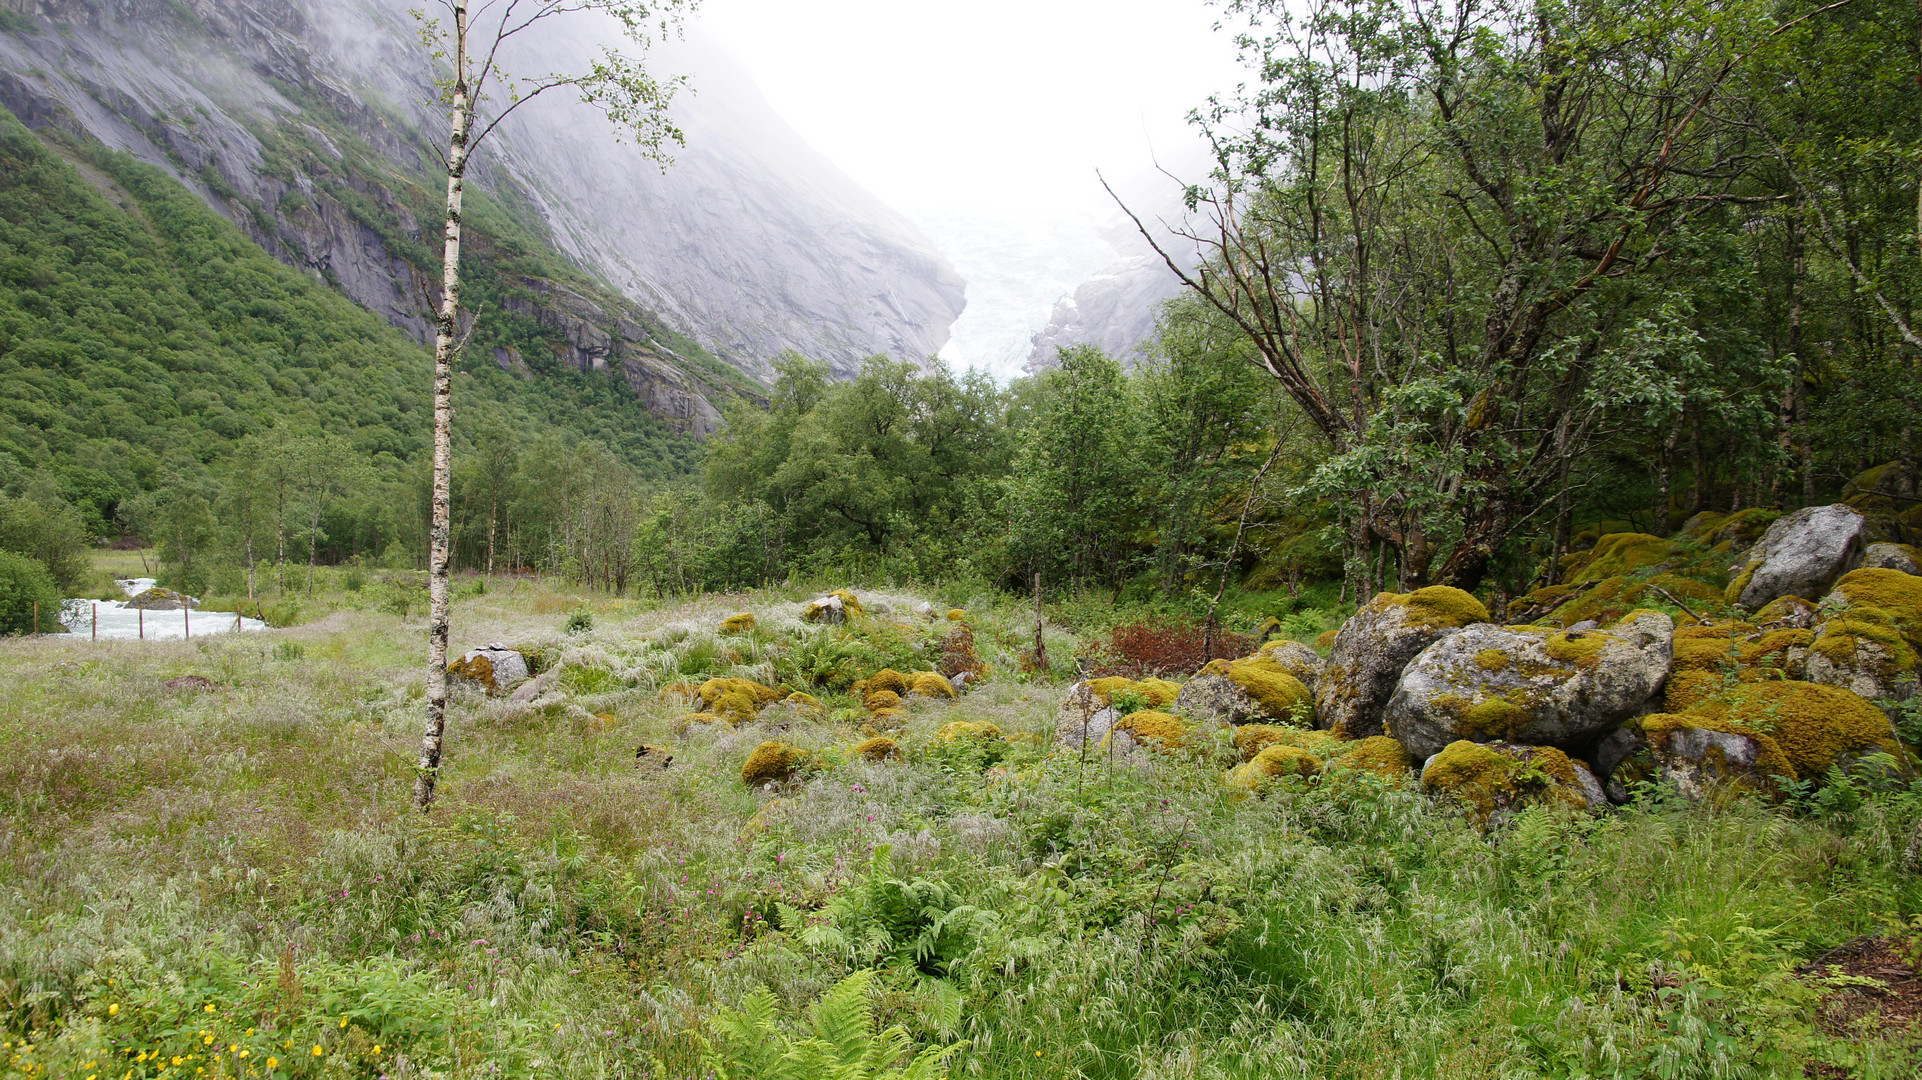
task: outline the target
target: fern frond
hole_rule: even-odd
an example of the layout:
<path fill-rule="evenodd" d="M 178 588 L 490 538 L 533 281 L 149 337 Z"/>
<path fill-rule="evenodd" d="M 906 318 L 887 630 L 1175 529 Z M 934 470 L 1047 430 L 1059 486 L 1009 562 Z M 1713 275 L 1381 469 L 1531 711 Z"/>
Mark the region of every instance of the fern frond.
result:
<path fill-rule="evenodd" d="M 867 969 L 854 972 L 830 989 L 813 1009 L 814 1026 L 817 1037 L 835 1047 L 843 1063 L 863 1061 L 873 1027 L 873 1010 L 871 994 L 874 971 Z"/>

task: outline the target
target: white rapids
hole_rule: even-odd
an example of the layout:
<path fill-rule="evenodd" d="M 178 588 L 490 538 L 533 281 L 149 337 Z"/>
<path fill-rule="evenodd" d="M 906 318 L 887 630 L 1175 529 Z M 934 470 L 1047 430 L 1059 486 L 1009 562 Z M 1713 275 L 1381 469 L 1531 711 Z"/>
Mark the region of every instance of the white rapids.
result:
<path fill-rule="evenodd" d="M 269 629 L 268 625 L 258 619 L 239 617 L 230 612 L 199 612 L 191 610 L 142 610 L 127 607 L 127 601 L 109 600 L 69 599 L 63 606 L 61 620 L 71 634 L 91 636 L 104 639 L 178 639 L 204 635 Z M 153 578 L 133 578 L 115 581 L 130 598 L 154 586 Z"/>

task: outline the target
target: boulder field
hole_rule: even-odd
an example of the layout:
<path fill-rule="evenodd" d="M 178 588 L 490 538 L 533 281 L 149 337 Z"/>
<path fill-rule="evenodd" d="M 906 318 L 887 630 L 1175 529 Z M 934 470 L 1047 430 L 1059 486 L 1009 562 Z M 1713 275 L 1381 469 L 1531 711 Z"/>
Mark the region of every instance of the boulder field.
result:
<path fill-rule="evenodd" d="M 1323 641 L 1327 657 L 1300 643 L 1277 641 L 1242 659 L 1213 661 L 1182 683 L 1104 679 L 1077 684 L 1063 705 L 1056 741 L 1066 749 L 1095 747 L 1145 765 L 1156 752 L 1197 754 L 1226 741 L 1241 758 L 1224 779 L 1232 790 L 1257 793 L 1283 782 L 1326 782 L 1360 771 L 1455 799 L 1481 823 L 1536 804 L 1591 809 L 1628 802 L 1643 782 L 1660 781 L 1682 797 L 1699 799 L 1726 787 L 1778 799 L 1795 784 L 1825 784 L 1839 776 L 1912 776 L 1918 759 L 1895 724 L 1917 691 L 1922 641 L 1922 562 L 1913 546 L 1880 538 L 1875 517 L 1838 503 L 1784 514 L 1696 515 L 1674 539 L 1630 532 L 1601 536 L 1559 566 L 1561 581 L 1509 604 L 1509 622 L 1498 622 L 1480 599 L 1448 586 L 1377 595 Z"/>

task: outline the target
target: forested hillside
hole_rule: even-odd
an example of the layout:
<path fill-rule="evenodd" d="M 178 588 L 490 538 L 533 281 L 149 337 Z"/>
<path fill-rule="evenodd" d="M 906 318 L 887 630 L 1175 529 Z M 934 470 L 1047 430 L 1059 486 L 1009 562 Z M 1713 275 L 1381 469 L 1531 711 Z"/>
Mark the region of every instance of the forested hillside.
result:
<path fill-rule="evenodd" d="M 305 563 L 311 539 L 322 563 L 358 558 L 411 566 L 422 547 L 430 359 L 425 350 L 319 281 L 278 263 L 165 174 L 125 157 L 51 135 L 53 147 L 0 113 L 0 450 L 7 493 L 67 503 L 92 537 L 174 538 L 169 557 L 197 567 L 184 583 L 205 589 L 210 566 L 237 568 L 284 540 L 286 557 Z M 494 470 L 518 443 L 551 447 L 538 456 L 546 466 L 624 484 L 682 474 L 698 461 L 699 444 L 638 407 L 630 390 L 605 371 L 550 371 L 535 379 L 503 371 L 484 355 L 464 368 L 458 388 L 464 450 L 485 444 Z M 518 550 L 544 551 L 545 535 Z"/>

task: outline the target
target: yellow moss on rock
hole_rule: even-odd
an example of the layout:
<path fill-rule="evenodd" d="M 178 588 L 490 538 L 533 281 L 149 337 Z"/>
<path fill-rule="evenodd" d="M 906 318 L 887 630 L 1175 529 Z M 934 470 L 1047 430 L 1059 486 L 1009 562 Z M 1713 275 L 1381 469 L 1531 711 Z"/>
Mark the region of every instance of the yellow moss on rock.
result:
<path fill-rule="evenodd" d="M 719 626 L 719 631 L 723 634 L 739 634 L 746 633 L 754 629 L 758 623 L 755 615 L 751 613 L 739 613 L 723 619 Z"/>
<path fill-rule="evenodd" d="M 1796 770 L 1776 739 L 1767 733 L 1726 719 L 1695 713 L 1682 714 L 1664 713 L 1640 717 L 1639 724 L 1646 740 L 1661 749 L 1674 731 L 1684 728 L 1695 728 L 1744 736 L 1754 740 L 1760 749 L 1755 768 L 1765 777 L 1778 776 L 1793 780 L 1797 778 Z"/>
<path fill-rule="evenodd" d="M 783 698 L 781 703 L 814 719 L 825 719 L 828 713 L 826 705 L 813 696 L 803 692 L 794 692 Z"/>
<path fill-rule="evenodd" d="M 864 692 L 887 691 L 904 696 L 910 691 L 910 683 L 906 676 L 890 668 L 883 668 L 864 681 Z"/>
<path fill-rule="evenodd" d="M 871 761 L 899 760 L 902 756 L 901 746 L 894 739 L 883 736 L 876 736 L 857 744 L 853 749 L 854 754 Z"/>
<path fill-rule="evenodd" d="M 1505 671 L 1511 666 L 1511 661 L 1508 655 L 1500 649 L 1488 648 L 1477 652 L 1474 659 L 1476 666 L 1482 670 L 1493 673 Z"/>
<path fill-rule="evenodd" d="M 1324 653 L 1331 649 L 1339 633 L 1338 629 L 1331 629 L 1317 636 L 1314 643 L 1316 649 Z"/>
<path fill-rule="evenodd" d="M 1462 739 L 1448 745 L 1428 762 L 1421 773 L 1424 789 L 1459 799 L 1475 822 L 1486 823 L 1495 813 L 1522 805 L 1543 804 L 1583 809 L 1587 807 L 1571 760 L 1560 750 L 1550 747 L 1529 747 L 1527 762 L 1478 743 Z"/>
<path fill-rule="evenodd" d="M 936 672 L 928 671 L 915 673 L 909 677 L 909 693 L 925 697 L 952 699 L 956 697 L 956 692 L 948 679 Z"/>
<path fill-rule="evenodd" d="M 1406 782 L 1414 767 L 1414 763 L 1401 742 L 1389 736 L 1372 736 L 1351 744 L 1349 748 L 1327 762 L 1329 769 L 1343 768 L 1363 770 L 1379 774 L 1400 783 Z"/>
<path fill-rule="evenodd" d="M 967 613 L 964 608 L 950 608 L 946 613 L 947 620 L 956 622 L 965 621 Z"/>
<path fill-rule="evenodd" d="M 1131 693 L 1153 707 L 1163 707 L 1173 704 L 1180 695 L 1181 685 L 1167 679 L 1150 678 L 1137 681 L 1130 689 Z"/>
<path fill-rule="evenodd" d="M 1418 613 L 1417 622 L 1430 627 L 1459 627 L 1489 621 L 1490 616 L 1484 604 L 1472 595 L 1460 589 L 1448 586 L 1428 586 L 1407 594 L 1383 594 L 1394 599 L 1388 602 L 1404 605 Z M 1375 603 L 1380 603 L 1383 597 L 1377 597 Z"/>
<path fill-rule="evenodd" d="M 1244 762 L 1251 760 L 1269 746 L 1280 745 L 1293 746 L 1324 758 L 1342 753 L 1353 744 L 1329 732 L 1282 725 L 1252 724 L 1236 727 L 1231 741 Z"/>
<path fill-rule="evenodd" d="M 1258 792 L 1280 778 L 1290 776 L 1308 778 L 1318 775 L 1322 770 L 1324 763 L 1323 759 L 1301 748 L 1283 744 L 1267 746 L 1251 760 L 1231 770 L 1225 779 L 1228 786 L 1252 792 Z"/>
<path fill-rule="evenodd" d="M 878 728 L 887 729 L 897 729 L 905 725 L 909 717 L 908 713 L 905 709 L 897 708 L 882 708 L 873 711 L 870 717 L 870 722 Z"/>
<path fill-rule="evenodd" d="M 1111 704 L 1114 693 L 1126 690 L 1134 685 L 1134 680 L 1119 676 L 1109 676 L 1091 680 L 1088 685 L 1096 700 L 1103 705 Z"/>
<path fill-rule="evenodd" d="M 1599 663 L 1602 650 L 1612 637 L 1600 631 L 1565 631 L 1550 634 L 1543 642 L 1544 650 L 1551 658 L 1585 671 Z"/>
<path fill-rule="evenodd" d="M 1850 572 L 1838 581 L 1833 591 L 1847 600 L 1847 613 L 1853 618 L 1886 623 L 1901 633 L 1914 648 L 1922 648 L 1922 577 L 1887 568 L 1862 568 Z"/>
<path fill-rule="evenodd" d="M 900 709 L 903 705 L 903 699 L 901 695 L 891 690 L 883 690 L 871 689 L 862 699 L 865 707 L 871 711 L 878 711 L 886 709 Z"/>
<path fill-rule="evenodd" d="M 779 691 L 750 680 L 739 678 L 712 678 L 702 684 L 697 692 L 707 710 L 735 724 L 753 719 L 763 706 L 780 698 Z"/>
<path fill-rule="evenodd" d="M 934 737 L 938 743 L 949 744 L 965 739 L 992 741 L 1002 740 L 1004 736 L 1000 728 L 991 722 L 979 721 L 956 721 L 945 725 L 937 731 Z"/>
<path fill-rule="evenodd" d="M 1724 700 L 1707 701 L 1691 712 L 1690 716 L 1705 716 L 1771 736 L 1799 778 L 1823 775 L 1842 753 L 1882 751 L 1904 757 L 1887 715 L 1871 703 L 1846 689 L 1804 682 L 1778 681 L 1747 684 L 1729 693 Z"/>
<path fill-rule="evenodd" d="M 1599 537 L 1591 551 L 1572 557 L 1567 580 L 1574 584 L 1627 575 L 1641 568 L 1660 564 L 1675 557 L 1678 547 L 1671 541 L 1646 533 L 1616 533 Z"/>
<path fill-rule="evenodd" d="M 1468 707 L 1461 712 L 1457 729 L 1479 741 L 1507 741 L 1513 739 L 1526 728 L 1532 719 L 1531 711 L 1523 705 L 1504 697 L 1490 697 Z"/>
<path fill-rule="evenodd" d="M 777 741 L 765 741 L 754 750 L 743 767 L 741 775 L 744 785 L 753 786 L 786 780 L 795 775 L 817 769 L 821 763 L 816 756 L 791 745 Z"/>
<path fill-rule="evenodd" d="M 1258 655 L 1234 661 L 1216 660 L 1203 667 L 1202 674 L 1220 674 L 1230 679 L 1260 707 L 1264 715 L 1272 719 L 1313 718 L 1314 696 L 1300 680 L 1279 663 L 1267 657 Z"/>
<path fill-rule="evenodd" d="M 1177 748 L 1183 745 L 1189 732 L 1187 725 L 1179 718 L 1164 712 L 1144 710 L 1129 714 L 1114 725 L 1112 732 L 1127 732 L 1167 749 Z"/>

